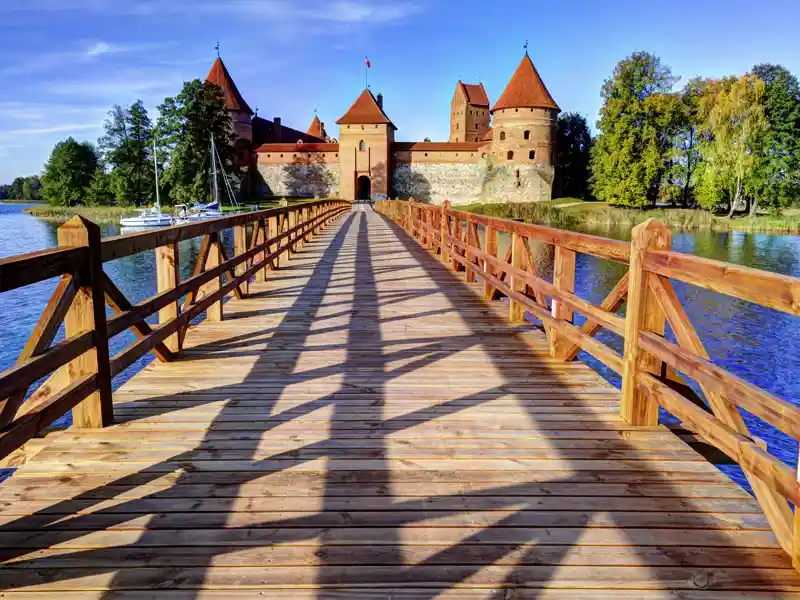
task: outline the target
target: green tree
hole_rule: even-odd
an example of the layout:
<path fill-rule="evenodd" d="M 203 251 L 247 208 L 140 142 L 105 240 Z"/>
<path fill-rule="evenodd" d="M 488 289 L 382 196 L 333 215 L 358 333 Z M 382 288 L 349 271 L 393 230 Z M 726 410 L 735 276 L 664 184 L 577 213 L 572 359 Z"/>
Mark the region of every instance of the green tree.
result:
<path fill-rule="evenodd" d="M 586 119 L 578 113 L 570 112 L 559 115 L 557 128 L 556 145 L 557 158 L 556 165 L 559 192 L 561 196 L 581 198 L 586 198 L 589 194 L 589 164 L 592 139 Z"/>
<path fill-rule="evenodd" d="M 753 67 L 753 74 L 764 82 L 765 86 L 763 100 L 765 116 L 769 126 L 756 144 L 758 157 L 754 175 L 754 200 L 751 204 L 751 212 L 754 213 L 759 205 L 776 211 L 800 200 L 800 89 L 797 78 L 781 65 L 761 64 Z"/>
<path fill-rule="evenodd" d="M 184 203 L 201 201 L 209 197 L 211 188 L 210 135 L 214 136 L 215 143 L 223 163 L 229 171 L 233 164 L 232 133 L 231 120 L 222 91 L 217 85 L 194 80 L 186 83 L 178 96 L 166 98 L 159 109 L 160 116 L 157 129 L 160 143 L 168 156 L 164 174 L 164 184 L 169 188 L 172 201 Z"/>
<path fill-rule="evenodd" d="M 77 142 L 74 138 L 70 137 L 65 140 L 56 144 L 44 169 L 42 195 L 50 204 L 68 206 L 86 202 L 86 193 L 91 183 L 98 164 L 98 157 L 93 145 L 88 142 Z"/>
<path fill-rule="evenodd" d="M 15 200 L 35 201 L 40 199 L 40 192 L 42 185 L 38 176 L 35 175 L 27 177 L 17 177 L 8 188 L 8 198 Z"/>
<path fill-rule="evenodd" d="M 8 184 L 4 184 L 0 185 L 0 200 L 5 200 L 9 199 L 9 191 L 11 186 Z"/>
<path fill-rule="evenodd" d="M 22 177 L 16 177 L 13 181 L 9 189 L 9 199 L 16 200 L 23 200 L 23 189 L 24 183 L 26 178 Z"/>
<path fill-rule="evenodd" d="M 114 200 L 115 196 L 114 190 L 112 187 L 112 176 L 106 172 L 102 166 L 98 165 L 95 170 L 90 183 L 86 191 L 86 203 L 93 206 L 104 205 L 108 205 Z"/>
<path fill-rule="evenodd" d="M 679 104 L 677 108 L 676 124 L 672 144 L 671 167 L 667 175 L 667 189 L 665 194 L 671 201 L 676 202 L 685 208 L 692 206 L 694 201 L 695 172 L 701 160 L 699 145 L 701 120 L 701 98 L 706 88 L 706 82 L 700 78 L 694 78 L 678 93 Z"/>
<path fill-rule="evenodd" d="M 662 179 L 669 166 L 672 137 L 678 121 L 678 99 L 669 93 L 676 79 L 658 57 L 646 52 L 636 52 L 618 63 L 611 78 L 605 81 L 601 90 L 603 104 L 597 125 L 600 132 L 592 150 L 592 189 L 598 199 L 617 205 L 642 207 L 654 204 L 657 200 Z"/>
<path fill-rule="evenodd" d="M 99 146 L 102 150 L 105 163 L 111 166 L 113 174 L 112 182 L 116 199 L 121 203 L 139 205 L 146 204 L 154 194 L 154 177 L 150 168 L 152 135 L 152 124 L 142 102 L 138 101 L 129 107 L 124 108 L 116 104 L 109 113 L 105 125 L 105 134 L 99 141 Z"/>
<path fill-rule="evenodd" d="M 711 210 L 727 209 L 730 217 L 739 206 L 752 199 L 757 187 L 756 171 L 759 159 L 757 145 L 769 128 L 764 112 L 764 82 L 753 74 L 709 82 L 708 93 L 704 94 L 701 109 L 705 116 L 702 127 L 703 137 L 700 146 L 702 162 L 698 172 L 698 198 L 702 207 Z"/>

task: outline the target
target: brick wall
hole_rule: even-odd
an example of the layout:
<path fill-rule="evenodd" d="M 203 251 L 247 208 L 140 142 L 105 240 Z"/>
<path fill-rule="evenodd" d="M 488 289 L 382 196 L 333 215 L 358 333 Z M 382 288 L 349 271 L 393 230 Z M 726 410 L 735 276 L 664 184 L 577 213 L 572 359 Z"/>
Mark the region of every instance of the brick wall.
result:
<path fill-rule="evenodd" d="M 392 174 L 393 196 L 402 198 L 413 197 L 419 201 L 440 205 L 446 198 L 454 205 L 478 202 L 525 202 L 550 200 L 553 176 L 553 167 L 541 165 L 522 165 L 508 164 L 492 165 L 488 160 L 479 160 L 473 163 L 398 163 Z"/>
<path fill-rule="evenodd" d="M 337 163 L 285 164 L 263 164 L 258 164 L 257 168 L 260 179 L 256 184 L 256 193 L 260 195 L 295 197 L 337 197 L 339 193 L 339 168 Z"/>

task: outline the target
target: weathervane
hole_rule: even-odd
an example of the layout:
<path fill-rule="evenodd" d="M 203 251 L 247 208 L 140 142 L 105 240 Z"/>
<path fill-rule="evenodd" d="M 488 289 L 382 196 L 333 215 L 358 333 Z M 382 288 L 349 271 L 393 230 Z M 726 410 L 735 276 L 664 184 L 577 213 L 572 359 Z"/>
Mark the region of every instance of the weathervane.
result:
<path fill-rule="evenodd" d="M 528 40 L 526 40 L 524 46 L 525 51 L 525 55 L 528 56 L 528 49 L 529 43 L 528 45 Z"/>
<path fill-rule="evenodd" d="M 218 41 L 217 42 L 215 46 L 215 49 L 217 53 L 217 57 L 220 58 L 220 45 Z"/>

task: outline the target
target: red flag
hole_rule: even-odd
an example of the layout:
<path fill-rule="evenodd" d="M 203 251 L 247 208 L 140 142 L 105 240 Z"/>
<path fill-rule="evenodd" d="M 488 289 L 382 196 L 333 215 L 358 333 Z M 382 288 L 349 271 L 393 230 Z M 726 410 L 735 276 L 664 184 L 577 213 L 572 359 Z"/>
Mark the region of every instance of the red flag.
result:
<path fill-rule="evenodd" d="M 368 58 L 369 57 L 365 57 L 365 63 L 367 68 L 371 68 L 371 64 Z"/>

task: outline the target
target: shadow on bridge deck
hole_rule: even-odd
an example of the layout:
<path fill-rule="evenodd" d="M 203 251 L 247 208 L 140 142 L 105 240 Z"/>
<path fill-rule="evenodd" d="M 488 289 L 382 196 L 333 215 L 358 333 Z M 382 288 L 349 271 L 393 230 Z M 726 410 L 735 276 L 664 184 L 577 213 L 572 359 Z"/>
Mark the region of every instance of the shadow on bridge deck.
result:
<path fill-rule="evenodd" d="M 553 361 L 541 332 L 507 323 L 502 302 L 491 305 L 399 229 L 368 208 L 345 215 L 244 300 L 226 303 L 226 321 L 192 329 L 183 361 L 149 366 L 116 393 L 118 425 L 104 430 L 67 431 L 0 487 L 0 586 L 8 597 L 46 597 L 58 590 L 59 598 L 451 598 L 689 598 L 772 597 L 800 589 L 800 579 L 779 547 L 755 501 L 664 428 L 632 429 L 618 418 L 618 393 L 585 365 Z"/>

